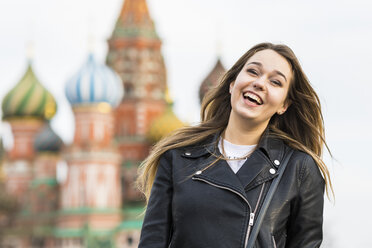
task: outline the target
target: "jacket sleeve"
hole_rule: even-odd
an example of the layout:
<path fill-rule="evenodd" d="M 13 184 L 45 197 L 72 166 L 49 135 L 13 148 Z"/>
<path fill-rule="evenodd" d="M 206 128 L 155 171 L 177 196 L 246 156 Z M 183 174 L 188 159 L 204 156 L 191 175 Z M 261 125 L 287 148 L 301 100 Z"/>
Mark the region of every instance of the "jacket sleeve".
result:
<path fill-rule="evenodd" d="M 325 185 L 324 180 L 319 170 L 317 165 L 311 156 L 307 155 L 302 164 L 299 177 L 299 187 L 297 199 L 295 205 L 292 209 L 289 223 L 289 227 L 287 239 L 286 248 L 315 248 L 320 247 L 322 240 L 323 209 L 324 201 L 324 189 Z"/>
<path fill-rule="evenodd" d="M 173 187 L 172 189 L 172 175 L 170 162 L 169 154 L 167 152 L 161 156 L 155 178 L 152 188 L 146 212 L 141 232 L 139 248 L 166 248 L 169 244 L 171 235 L 170 235 L 172 223 L 172 212 L 171 208 Z"/>

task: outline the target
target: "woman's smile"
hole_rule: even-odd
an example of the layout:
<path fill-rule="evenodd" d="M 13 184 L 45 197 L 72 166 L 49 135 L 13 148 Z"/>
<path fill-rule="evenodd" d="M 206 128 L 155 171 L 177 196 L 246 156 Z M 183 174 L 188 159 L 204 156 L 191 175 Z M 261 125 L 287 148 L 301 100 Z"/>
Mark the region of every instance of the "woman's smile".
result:
<path fill-rule="evenodd" d="M 257 94 L 253 92 L 249 91 L 246 92 L 243 92 L 243 98 L 248 101 L 246 101 L 248 105 L 253 106 L 258 106 L 263 104 L 263 101 L 261 97 Z"/>

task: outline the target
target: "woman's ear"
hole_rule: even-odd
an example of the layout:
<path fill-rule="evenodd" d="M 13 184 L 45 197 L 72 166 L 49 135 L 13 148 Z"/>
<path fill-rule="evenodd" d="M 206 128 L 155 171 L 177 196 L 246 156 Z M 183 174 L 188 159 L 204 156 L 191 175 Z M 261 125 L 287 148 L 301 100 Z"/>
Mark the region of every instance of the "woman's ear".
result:
<path fill-rule="evenodd" d="M 291 104 L 292 102 L 292 101 L 288 99 L 286 100 L 285 101 L 282 107 L 283 108 L 280 108 L 277 112 L 277 114 L 281 115 L 285 113 L 285 112 Z"/>
<path fill-rule="evenodd" d="M 235 81 L 234 81 L 230 83 L 229 92 L 231 95 L 232 91 Z"/>

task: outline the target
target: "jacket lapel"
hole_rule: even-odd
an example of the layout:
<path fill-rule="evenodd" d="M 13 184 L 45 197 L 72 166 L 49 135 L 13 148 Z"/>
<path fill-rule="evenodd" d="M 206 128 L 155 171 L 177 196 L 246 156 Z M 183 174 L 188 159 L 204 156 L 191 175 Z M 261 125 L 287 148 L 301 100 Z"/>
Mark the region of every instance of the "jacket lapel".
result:
<path fill-rule="evenodd" d="M 263 183 L 273 179 L 278 175 L 277 172 L 279 166 L 284 154 L 284 145 L 282 141 L 271 136 L 268 128 L 263 134 L 261 139 L 256 149 L 243 165 L 236 175 L 237 175 L 243 186 L 247 191 Z M 279 164 L 276 164 L 277 160 Z"/>
<path fill-rule="evenodd" d="M 273 179 L 277 175 L 276 170 L 271 165 L 270 161 L 266 158 L 264 154 L 257 149 L 247 160 L 239 170 L 236 175 L 246 191 L 257 186 L 265 182 Z"/>

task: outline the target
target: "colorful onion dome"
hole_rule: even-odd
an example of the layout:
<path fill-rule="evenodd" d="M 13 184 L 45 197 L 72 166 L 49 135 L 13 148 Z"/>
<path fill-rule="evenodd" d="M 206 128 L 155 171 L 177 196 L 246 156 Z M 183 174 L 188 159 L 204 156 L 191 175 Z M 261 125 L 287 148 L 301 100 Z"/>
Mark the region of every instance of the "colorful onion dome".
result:
<path fill-rule="evenodd" d="M 121 101 L 124 92 L 122 82 L 118 74 L 105 65 L 100 64 L 96 62 L 92 54 L 89 56 L 87 61 L 74 77 L 67 82 L 65 90 L 66 95 L 69 101 L 72 105 L 87 104 L 105 102 L 109 103 L 114 108 Z"/>
<path fill-rule="evenodd" d="M 63 145 L 63 141 L 62 140 L 52 129 L 49 123 L 49 122 L 45 124 L 45 125 L 41 130 L 36 136 L 34 142 L 34 147 L 36 151 L 41 152 L 59 152 Z"/>
<path fill-rule="evenodd" d="M 39 81 L 35 75 L 32 68 L 31 63 L 29 63 L 26 72 L 20 81 L 16 85 L 5 97 L 2 103 L 3 119 L 15 118 L 20 117 L 34 117 L 49 120 L 55 115 L 57 107 L 56 102 L 52 95 Z"/>
<path fill-rule="evenodd" d="M 206 93 L 212 88 L 218 85 L 219 81 L 226 71 L 226 70 L 222 64 L 220 58 L 218 58 L 216 63 L 213 69 L 212 70 L 203 81 L 199 89 L 199 97 L 200 103 L 201 103 Z"/>
<path fill-rule="evenodd" d="M 173 103 L 169 95 L 168 89 L 166 89 L 165 99 L 167 103 L 167 106 L 165 112 L 160 116 L 153 121 L 147 134 L 147 137 L 150 141 L 155 142 L 170 134 L 177 129 L 178 129 L 184 126 L 184 123 L 180 121 L 174 113 L 172 109 Z"/>

